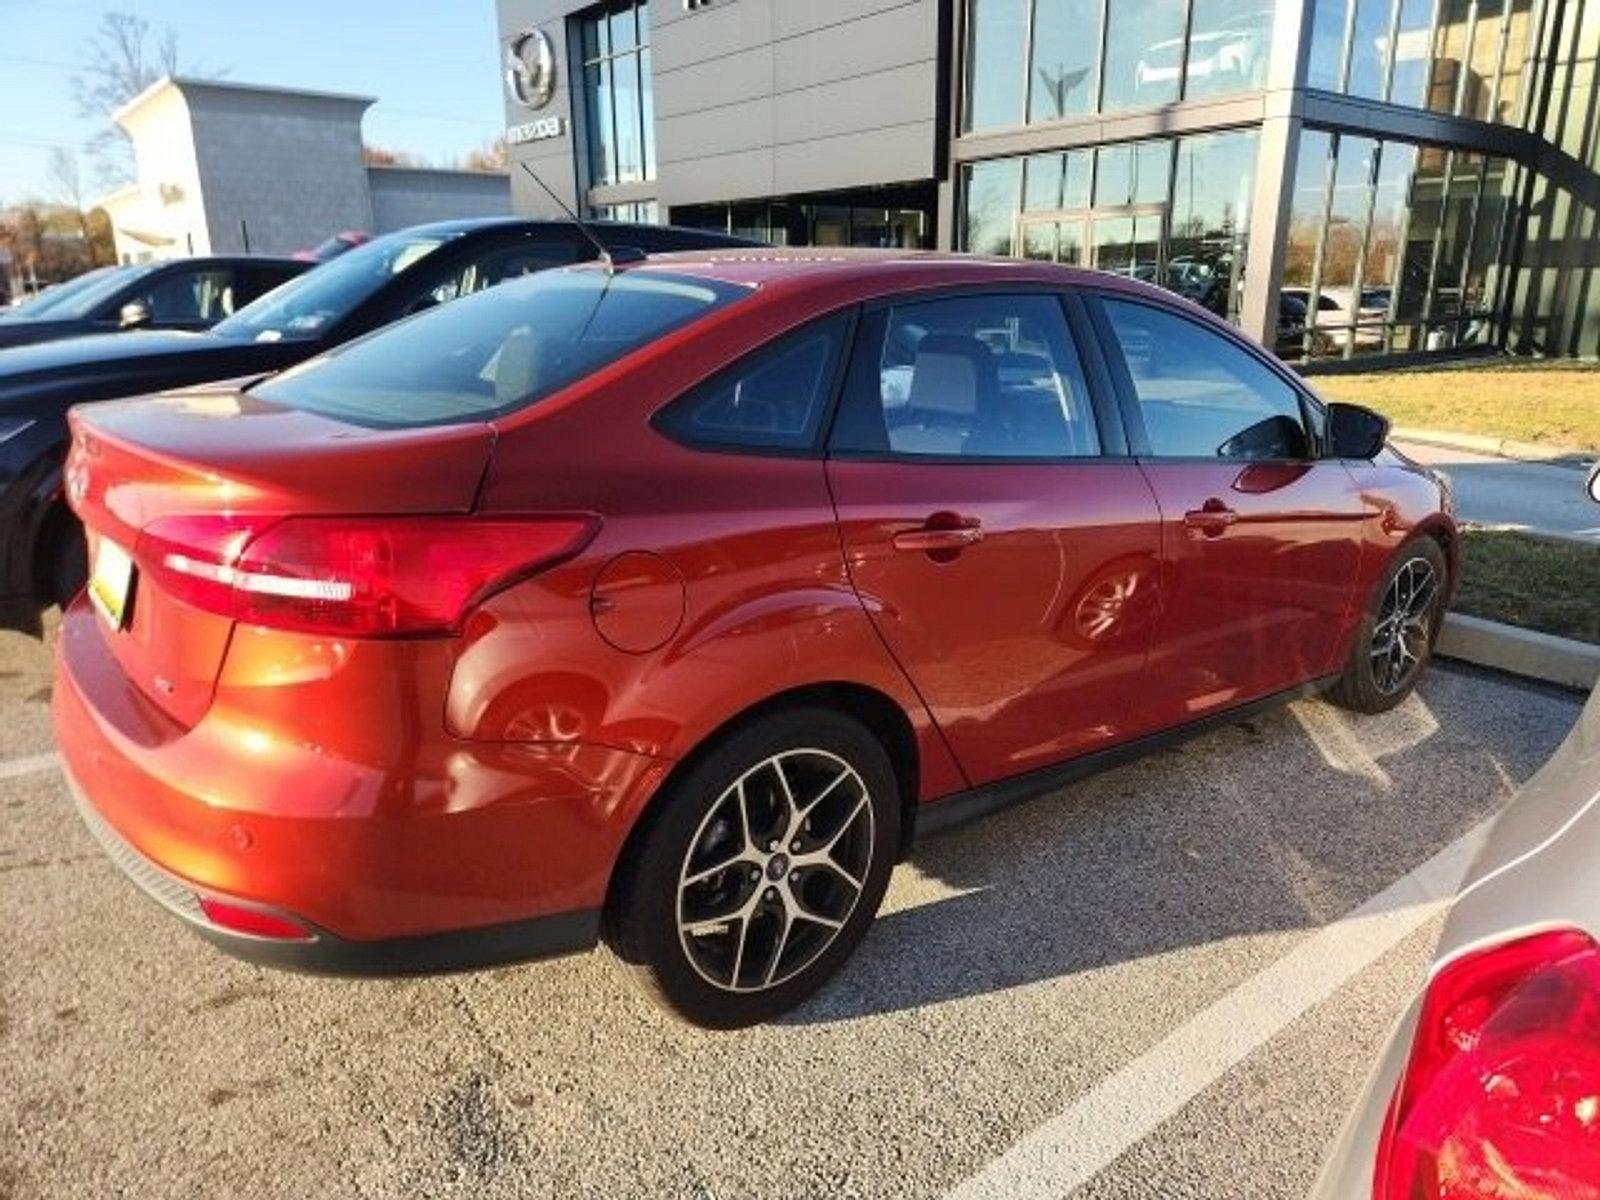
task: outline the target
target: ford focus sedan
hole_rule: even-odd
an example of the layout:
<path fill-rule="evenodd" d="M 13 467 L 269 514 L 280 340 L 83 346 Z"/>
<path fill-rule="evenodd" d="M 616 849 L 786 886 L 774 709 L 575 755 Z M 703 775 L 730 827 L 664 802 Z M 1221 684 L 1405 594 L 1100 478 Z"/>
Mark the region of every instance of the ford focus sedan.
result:
<path fill-rule="evenodd" d="M 1438 480 L 1386 448 L 1381 417 L 1321 400 L 1262 351 L 1195 306 L 1140 283 L 1043 264 L 917 255 L 753 251 L 663 256 L 617 270 L 580 266 L 516 281 L 408 321 L 243 391 L 219 387 L 76 410 L 67 490 L 89 533 L 93 578 L 62 620 L 53 717 L 84 819 L 135 883 L 216 943 L 268 963 L 353 974 L 459 968 L 585 949 L 603 938 L 668 1006 L 691 1021 L 724 1028 L 772 1018 L 818 989 L 860 942 L 911 839 L 1178 738 L 1320 688 L 1361 712 L 1394 706 L 1423 670 L 1455 576 L 1457 535 Z"/>

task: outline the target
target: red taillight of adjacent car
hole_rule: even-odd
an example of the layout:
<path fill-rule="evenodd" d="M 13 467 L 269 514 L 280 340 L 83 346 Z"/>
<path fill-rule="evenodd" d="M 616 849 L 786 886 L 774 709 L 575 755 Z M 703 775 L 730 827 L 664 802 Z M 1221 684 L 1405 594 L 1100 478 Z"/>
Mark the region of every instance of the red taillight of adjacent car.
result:
<path fill-rule="evenodd" d="M 583 549 L 598 523 L 586 514 L 539 517 L 290 517 L 205 515 L 161 518 L 141 531 L 133 554 L 142 571 L 171 595 L 198 608 L 250 624 L 329 636 L 400 637 L 456 632 L 471 605 L 494 590 L 560 562 Z"/>
<path fill-rule="evenodd" d="M 1392 1103 L 1377 1158 L 1374 1200 L 1595 1200 L 1600 1197 L 1600 948 L 1586 933 L 1556 929 L 1479 951 L 1445 967 L 1427 990 L 1405 1075 Z"/>

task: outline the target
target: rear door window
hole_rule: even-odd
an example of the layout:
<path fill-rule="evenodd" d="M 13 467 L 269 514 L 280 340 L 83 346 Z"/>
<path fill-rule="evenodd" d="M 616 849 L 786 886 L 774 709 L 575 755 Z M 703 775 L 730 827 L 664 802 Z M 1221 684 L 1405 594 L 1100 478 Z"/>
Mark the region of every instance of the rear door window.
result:
<path fill-rule="evenodd" d="M 1065 459 L 1098 456 L 1100 445 L 1084 374 L 1058 296 L 1003 292 L 900 304 L 864 324 L 831 447 L 839 453 L 917 457 L 996 459 Z"/>

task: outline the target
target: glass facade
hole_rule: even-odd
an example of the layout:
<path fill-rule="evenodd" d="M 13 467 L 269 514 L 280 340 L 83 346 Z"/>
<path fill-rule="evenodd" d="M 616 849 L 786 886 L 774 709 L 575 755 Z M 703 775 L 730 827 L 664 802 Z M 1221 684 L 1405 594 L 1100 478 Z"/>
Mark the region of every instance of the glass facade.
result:
<path fill-rule="evenodd" d="M 1252 129 L 1126 143 L 972 163 L 963 170 L 958 248 L 980 253 L 1011 254 L 1101 269 L 1158 283 L 1230 318 L 1237 316 L 1241 295 L 1258 137 Z"/>
<path fill-rule="evenodd" d="M 1000 129 L 1090 114 L 1162 106 L 1182 100 L 1258 89 L 1265 84 L 1274 12 L 1271 0 L 967 0 L 967 70 L 962 122 L 964 131 Z"/>
<path fill-rule="evenodd" d="M 921 249 L 934 247 L 934 188 L 913 186 L 861 192 L 788 197 L 722 204 L 676 206 L 670 211 L 673 225 L 711 229 L 776 245 L 833 246 Z"/>
<path fill-rule="evenodd" d="M 1519 123 L 1526 109 L 1525 81 L 1541 0 L 1315 0 L 1308 83 L 1310 87 L 1492 122 Z"/>
<path fill-rule="evenodd" d="M 582 101 L 587 138 L 590 187 L 655 179 L 656 173 L 648 11 L 648 0 L 609 5 L 584 15 L 579 22 Z"/>
<path fill-rule="evenodd" d="M 592 206 L 595 219 L 655 224 L 660 222 L 659 204 L 655 199 L 608 205 Z"/>
<path fill-rule="evenodd" d="M 1490 344 L 1497 340 L 1498 298 L 1514 163 L 1466 151 L 1308 129 L 1300 140 L 1281 292 L 1295 319 L 1280 329 L 1280 354 L 1315 359 Z"/>

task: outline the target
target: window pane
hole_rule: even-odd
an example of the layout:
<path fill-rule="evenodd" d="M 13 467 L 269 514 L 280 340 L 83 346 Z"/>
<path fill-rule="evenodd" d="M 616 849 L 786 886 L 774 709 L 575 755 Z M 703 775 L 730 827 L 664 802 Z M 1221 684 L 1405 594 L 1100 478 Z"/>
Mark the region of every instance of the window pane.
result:
<path fill-rule="evenodd" d="M 1447 152 L 1437 147 L 1422 147 L 1418 151 L 1410 195 L 1405 255 L 1396 285 L 1398 289 L 1394 308 L 1400 320 L 1411 320 L 1423 316 L 1433 261 L 1434 244 L 1441 224 Z"/>
<path fill-rule="evenodd" d="M 1455 113 L 1456 98 L 1466 66 L 1468 25 L 1475 0 L 1441 0 L 1428 90 L 1427 107 L 1435 112 Z"/>
<path fill-rule="evenodd" d="M 1322 230 L 1327 197 L 1327 175 L 1331 144 L 1330 134 L 1319 131 L 1306 131 L 1301 136 L 1290 210 L 1289 227 L 1285 252 L 1284 284 L 1308 286 L 1312 278 L 1317 246 Z"/>
<path fill-rule="evenodd" d="M 1489 121 L 1495 117 L 1491 107 L 1494 102 L 1495 77 L 1500 53 L 1504 14 L 1504 0 L 1479 0 L 1477 18 L 1474 26 L 1461 115 Z"/>
<path fill-rule="evenodd" d="M 1192 98 L 1260 88 L 1265 85 L 1271 46 L 1273 9 L 1266 3 L 1241 5 L 1238 0 L 1194 0 L 1185 88 L 1186 97 Z"/>
<path fill-rule="evenodd" d="M 640 119 L 641 109 L 638 81 L 638 55 L 629 54 L 614 59 L 612 65 L 614 84 L 613 104 L 616 116 L 616 180 L 621 181 L 637 181 L 643 176 L 643 155 Z"/>
<path fill-rule="evenodd" d="M 640 55 L 641 101 L 643 137 L 643 159 L 644 179 L 655 180 L 657 171 L 654 126 L 655 122 L 653 97 L 652 54 L 647 47 Z"/>
<path fill-rule="evenodd" d="M 1168 253 L 1163 285 L 1225 317 L 1236 317 L 1243 280 L 1244 261 L 1258 138 L 1253 131 L 1188 137 L 1180 141 L 1172 196 Z"/>
<path fill-rule="evenodd" d="M 1019 158 L 972 164 L 966 168 L 963 243 L 965 249 L 975 253 L 1005 255 L 1013 253 L 1013 225 L 1020 202 L 1022 162 Z"/>
<path fill-rule="evenodd" d="M 1093 160 L 1093 151 L 1083 151 L 1032 156 L 1026 162 L 1026 179 L 1023 206 L 1026 211 L 1068 211 L 1088 208 L 1091 165 Z"/>
<path fill-rule="evenodd" d="M 842 418 L 836 442 L 841 449 L 902 455 L 1024 459 L 1080 457 L 1098 454 L 1099 446 L 1084 378 L 1056 297 L 996 294 L 897 306 L 889 315 L 881 341 L 873 341 L 850 381 L 847 417 Z"/>
<path fill-rule="evenodd" d="M 637 42 L 634 12 L 631 7 L 612 13 L 609 18 L 610 52 L 614 54 L 622 53 L 634 48 Z"/>
<path fill-rule="evenodd" d="M 1102 111 L 1170 103 L 1178 98 L 1182 67 L 1185 0 L 1140 0 L 1136 3 L 1112 3 L 1108 5 Z"/>
<path fill-rule="evenodd" d="M 1355 284 L 1357 264 L 1366 235 L 1369 196 L 1378 145 L 1373 139 L 1345 135 L 1339 141 L 1322 272 L 1322 287 L 1325 294 L 1332 288 L 1345 288 L 1345 299 L 1349 299 L 1349 289 Z"/>
<path fill-rule="evenodd" d="M 1345 90 L 1350 94 L 1380 100 L 1388 63 L 1389 32 L 1394 0 L 1357 0 L 1356 21 L 1351 48 L 1349 75 Z"/>
<path fill-rule="evenodd" d="M 1033 123 L 1093 111 L 1096 79 L 1093 72 L 1099 44 L 1100 0 L 1039 0 L 1035 16 L 1029 119 Z"/>
<path fill-rule="evenodd" d="M 814 445 L 833 381 L 846 323 L 836 319 L 787 337 L 722 378 L 676 402 L 660 415 L 663 430 L 690 444 L 800 449 Z"/>
<path fill-rule="evenodd" d="M 1363 308 L 1381 308 L 1386 310 L 1369 337 L 1357 337 L 1357 348 L 1380 348 L 1383 342 L 1381 323 L 1386 320 L 1394 292 L 1399 283 L 1398 274 L 1402 236 L 1407 222 L 1408 204 L 1417 157 L 1416 147 L 1404 143 L 1383 143 L 1362 276 Z"/>
<path fill-rule="evenodd" d="M 981 129 L 1022 124 L 1024 115 L 1023 104 L 1025 76 L 1021 66 L 1025 51 L 1027 0 L 972 0 L 969 11 L 970 33 L 966 129 Z"/>
<path fill-rule="evenodd" d="M 1493 120 L 1508 123 L 1520 122 L 1525 65 L 1534 18 L 1534 0 L 1509 0 L 1507 19 L 1508 28 L 1502 74 L 1499 83 L 1494 106 Z"/>
<path fill-rule="evenodd" d="M 1396 40 L 1390 98 L 1393 103 L 1418 108 L 1425 106 L 1427 84 L 1431 67 L 1432 21 L 1435 0 L 1401 0 L 1399 27 Z"/>
<path fill-rule="evenodd" d="M 1346 28 L 1351 0 L 1315 0 L 1311 49 L 1308 74 L 1308 86 L 1315 88 L 1338 91 L 1342 86 Z"/>
<path fill-rule="evenodd" d="M 1436 320 L 1443 318 L 1452 322 L 1463 310 L 1463 284 L 1480 181 L 1481 161 L 1479 155 L 1457 151 L 1453 154 L 1444 203 L 1431 310 L 1431 316 Z M 1454 332 L 1448 332 L 1445 345 L 1453 344 Z"/>
<path fill-rule="evenodd" d="M 1291 386 L 1255 357 L 1193 321 L 1140 304 L 1107 299 L 1104 304 L 1132 381 L 1153 454 L 1165 457 L 1219 457 L 1233 459 L 1304 459 L 1310 453 L 1297 394 Z"/>

